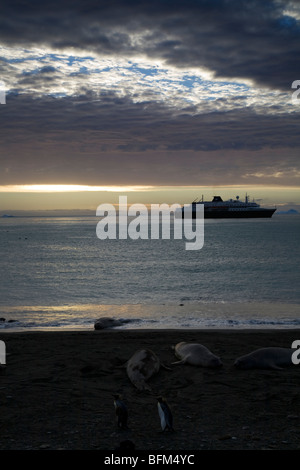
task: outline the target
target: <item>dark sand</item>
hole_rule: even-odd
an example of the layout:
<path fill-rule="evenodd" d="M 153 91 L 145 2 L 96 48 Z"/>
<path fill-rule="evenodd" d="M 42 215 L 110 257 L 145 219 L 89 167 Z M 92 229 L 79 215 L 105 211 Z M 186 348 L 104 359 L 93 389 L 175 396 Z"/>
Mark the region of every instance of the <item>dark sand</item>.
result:
<path fill-rule="evenodd" d="M 0 450 L 26 450 L 55 449 L 78 450 L 113 450 L 125 439 L 133 440 L 137 449 L 165 452 L 172 450 L 240 449 L 300 449 L 300 366 L 292 366 L 282 370 L 256 370 L 246 371 L 236 370 L 233 365 L 234 359 L 260 347 L 273 346 L 290 347 L 293 340 L 300 339 L 300 330 L 247 331 L 177 330 L 115 330 L 93 331 L 66 332 L 0 332 L 0 339 L 6 343 L 7 352 L 6 367 L 0 371 Z M 153 387 L 153 393 L 137 391 L 130 382 L 124 369 L 118 367 L 128 359 L 137 349 L 150 348 L 168 365 L 176 359 L 170 346 L 180 341 L 192 341 L 202 343 L 222 358 L 224 365 L 222 369 L 212 370 L 185 365 L 173 366 L 171 371 L 162 370 L 148 382 Z M 173 412 L 175 433 L 160 433 L 160 425 L 155 397 L 159 393 L 166 397 Z M 112 393 L 122 393 L 129 410 L 129 430 L 118 430 L 115 420 Z"/>

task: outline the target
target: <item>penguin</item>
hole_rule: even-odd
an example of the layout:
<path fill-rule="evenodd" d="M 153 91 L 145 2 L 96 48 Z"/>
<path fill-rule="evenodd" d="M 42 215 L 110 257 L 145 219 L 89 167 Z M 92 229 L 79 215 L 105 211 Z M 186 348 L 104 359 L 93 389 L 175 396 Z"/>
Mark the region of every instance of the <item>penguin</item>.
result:
<path fill-rule="evenodd" d="M 117 395 L 113 395 L 114 399 L 114 403 L 116 418 L 118 427 L 122 429 L 127 429 L 128 412 L 127 408 L 125 404 L 122 400 L 120 394 L 115 394 Z"/>
<path fill-rule="evenodd" d="M 164 432 L 165 430 L 174 431 L 173 426 L 173 417 L 170 409 L 166 401 L 163 397 L 158 397 L 157 400 L 158 411 L 160 419 L 162 431 Z"/>

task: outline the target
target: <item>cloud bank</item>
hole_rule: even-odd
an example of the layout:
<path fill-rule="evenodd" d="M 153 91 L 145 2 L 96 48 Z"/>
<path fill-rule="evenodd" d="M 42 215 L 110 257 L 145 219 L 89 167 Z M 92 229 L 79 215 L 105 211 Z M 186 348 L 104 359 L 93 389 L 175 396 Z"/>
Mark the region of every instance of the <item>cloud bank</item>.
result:
<path fill-rule="evenodd" d="M 160 0 L 143 1 L 137 0 L 122 1 L 118 0 L 102 1 L 63 1 L 53 0 L 24 2 L 20 0 L 12 0 L 1 7 L 0 40 L 6 46 L 38 47 L 61 51 L 70 50 L 77 52 L 96 54 L 101 57 L 130 57 L 141 56 L 162 61 L 175 67 L 194 68 L 205 67 L 217 77 L 249 79 L 264 87 L 286 90 L 290 85 L 291 81 L 300 76 L 300 64 L 298 60 L 300 31 L 299 26 L 299 5 L 298 1 L 274 0 L 201 0 L 174 1 Z"/>
<path fill-rule="evenodd" d="M 291 83 L 300 77 L 299 47 L 300 41 L 300 10 L 298 2 L 274 0 L 244 0 L 132 1 L 30 1 L 13 0 L 2 7 L 0 23 L 0 78 L 5 83 L 7 91 L 6 106 L 0 106 L 0 185 L 23 184 L 159 185 L 258 184 L 296 185 L 299 180 L 299 106 L 291 104 Z"/>

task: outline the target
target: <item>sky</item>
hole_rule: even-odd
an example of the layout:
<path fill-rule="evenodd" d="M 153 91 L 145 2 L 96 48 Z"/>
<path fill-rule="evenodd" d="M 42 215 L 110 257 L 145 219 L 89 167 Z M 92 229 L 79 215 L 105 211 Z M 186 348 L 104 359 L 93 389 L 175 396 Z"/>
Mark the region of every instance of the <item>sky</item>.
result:
<path fill-rule="evenodd" d="M 202 195 L 209 198 L 218 193 L 225 198 L 248 194 L 265 204 L 300 208 L 299 167 L 300 143 L 300 95 L 297 91 L 300 86 L 300 5 L 298 0 L 156 0 L 146 1 L 44 0 L 8 0 L 1 3 L 0 41 L 0 210 L 27 210 L 82 209 L 94 210 L 103 202 L 116 203 L 120 194 L 127 194 L 130 202 L 187 203 Z"/>

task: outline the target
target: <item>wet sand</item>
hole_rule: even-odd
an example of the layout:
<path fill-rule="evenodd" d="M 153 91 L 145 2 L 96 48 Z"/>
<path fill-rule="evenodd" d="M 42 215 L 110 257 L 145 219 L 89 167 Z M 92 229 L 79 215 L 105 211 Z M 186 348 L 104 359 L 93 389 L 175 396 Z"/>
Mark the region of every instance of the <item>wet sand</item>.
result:
<path fill-rule="evenodd" d="M 233 365 L 235 359 L 257 348 L 271 346 L 290 347 L 293 341 L 300 338 L 300 330 L 110 330 L 90 331 L 0 332 L 0 339 L 6 343 L 6 367 L 0 369 L 0 450 L 114 450 L 126 439 L 133 441 L 137 450 L 148 450 L 164 452 L 175 450 L 209 450 L 228 449 L 232 450 L 271 449 L 289 450 L 300 449 L 300 366 L 293 366 L 280 370 L 237 370 Z M 152 349 L 164 364 L 169 365 L 176 359 L 171 346 L 181 341 L 201 342 L 222 359 L 224 367 L 214 370 L 184 365 L 172 366 L 170 371 L 163 369 L 149 381 L 153 393 L 137 391 L 128 379 L 125 369 L 119 367 L 129 359 L 136 350 L 144 348 Z M 175 432 L 161 433 L 156 397 L 159 393 L 165 396 L 173 412 Z M 116 425 L 113 398 L 113 393 L 121 393 L 129 411 L 128 430 L 119 430 Z"/>

